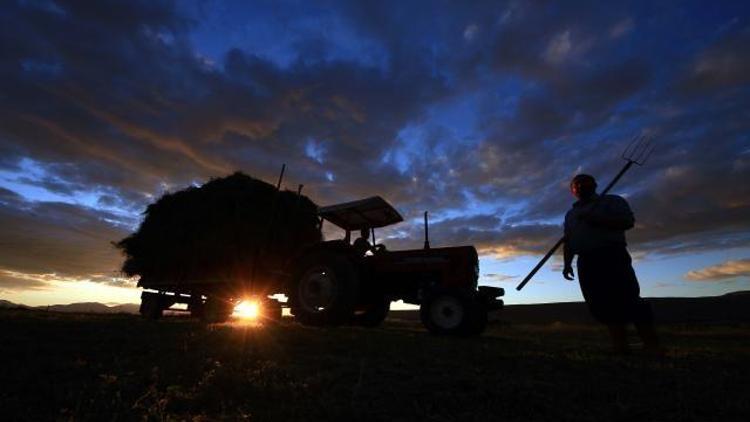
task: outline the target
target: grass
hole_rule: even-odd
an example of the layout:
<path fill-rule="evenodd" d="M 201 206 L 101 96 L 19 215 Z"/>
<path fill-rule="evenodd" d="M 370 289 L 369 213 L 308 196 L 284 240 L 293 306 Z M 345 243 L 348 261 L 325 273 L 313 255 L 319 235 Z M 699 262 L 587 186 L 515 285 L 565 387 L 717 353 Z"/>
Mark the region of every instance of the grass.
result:
<path fill-rule="evenodd" d="M 206 326 L 184 318 L 170 318 L 154 323 L 128 315 L 77 315 L 22 311 L 0 311 L 0 356 L 4 365 L 0 366 L 0 420 L 50 420 L 405 420 L 461 421 L 482 420 L 628 420 L 690 421 L 695 420 L 745 420 L 749 413 L 750 329 L 747 325 L 675 325 L 661 328 L 668 352 L 664 359 L 645 356 L 610 357 L 604 331 L 596 326 L 494 324 L 483 338 L 471 339 L 432 337 L 412 321 L 392 321 L 377 330 L 348 327 L 320 329 L 303 327 L 289 321 L 277 326 L 254 327 L 238 324 Z"/>

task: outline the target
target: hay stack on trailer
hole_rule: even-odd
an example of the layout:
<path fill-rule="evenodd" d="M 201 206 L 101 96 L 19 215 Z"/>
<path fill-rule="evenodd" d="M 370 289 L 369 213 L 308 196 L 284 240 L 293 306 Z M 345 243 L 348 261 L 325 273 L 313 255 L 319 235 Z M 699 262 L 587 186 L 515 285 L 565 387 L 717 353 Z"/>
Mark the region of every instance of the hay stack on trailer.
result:
<path fill-rule="evenodd" d="M 142 223 L 136 232 L 116 243 L 126 257 L 122 269 L 127 276 L 140 276 L 139 286 L 172 293 L 210 296 L 215 290 L 235 290 L 253 282 L 269 271 L 283 270 L 285 262 L 300 248 L 321 240 L 317 215 L 317 206 L 309 198 L 290 191 L 277 191 L 275 186 L 238 172 L 226 177 L 214 179 L 199 187 L 189 187 L 183 190 L 166 194 L 146 209 Z"/>

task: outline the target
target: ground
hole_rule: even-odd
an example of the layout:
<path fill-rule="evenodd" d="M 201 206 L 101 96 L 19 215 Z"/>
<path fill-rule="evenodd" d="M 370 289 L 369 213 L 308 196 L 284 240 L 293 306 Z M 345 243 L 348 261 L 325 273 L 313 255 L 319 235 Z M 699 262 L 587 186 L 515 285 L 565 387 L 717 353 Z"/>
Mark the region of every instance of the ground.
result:
<path fill-rule="evenodd" d="M 656 358 L 637 353 L 628 357 L 609 356 L 604 330 L 592 324 L 522 324 L 495 322 L 482 338 L 466 339 L 433 337 L 416 323 L 405 319 L 388 321 L 383 328 L 307 328 L 285 320 L 281 325 L 251 326 L 235 323 L 206 326 L 185 318 L 167 318 L 153 323 L 131 315 L 90 315 L 2 309 L 0 317 L 2 367 L 0 371 L 0 419 L 7 420 L 218 420 L 435 420 L 553 420 L 560 421 L 643 420 L 680 421 L 703 420 L 745 420 L 750 411 L 750 349 L 748 324 L 675 324 L 661 327 L 668 350 L 666 357 Z"/>

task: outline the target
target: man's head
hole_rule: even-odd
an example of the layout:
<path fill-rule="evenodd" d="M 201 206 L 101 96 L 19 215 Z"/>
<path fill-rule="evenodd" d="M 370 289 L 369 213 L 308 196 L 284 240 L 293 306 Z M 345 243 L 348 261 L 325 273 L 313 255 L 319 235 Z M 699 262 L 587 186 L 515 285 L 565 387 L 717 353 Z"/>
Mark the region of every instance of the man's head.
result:
<path fill-rule="evenodd" d="M 367 228 L 362 228 L 360 231 L 360 237 L 366 239 L 370 238 L 369 237 L 369 229 Z"/>
<path fill-rule="evenodd" d="M 587 199 L 593 195 L 596 191 L 597 183 L 593 176 L 586 174 L 578 174 L 572 179 L 570 183 L 570 187 L 571 193 L 575 196 L 580 199 Z"/>

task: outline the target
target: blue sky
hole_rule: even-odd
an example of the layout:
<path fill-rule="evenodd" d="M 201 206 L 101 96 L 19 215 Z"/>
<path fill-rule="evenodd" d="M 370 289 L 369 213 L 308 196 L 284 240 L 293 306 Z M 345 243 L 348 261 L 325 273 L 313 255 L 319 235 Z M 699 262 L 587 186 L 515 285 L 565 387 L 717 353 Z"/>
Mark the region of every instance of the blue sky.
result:
<path fill-rule="evenodd" d="M 145 1 L 119 2 L 17 1 L 0 5 L 0 31 L 4 53 L 0 63 L 0 272 L 0 296 L 9 300 L 35 304 L 89 300 L 106 302 L 137 301 L 137 290 L 117 273 L 123 258 L 108 244 L 137 228 L 143 208 L 162 194 L 239 170 L 272 182 L 282 163 L 288 164 L 288 187 L 304 182 L 307 195 L 322 205 L 379 194 L 395 205 L 408 221 L 379 234 L 391 248 L 420 247 L 422 211 L 432 213 L 434 245 L 474 244 L 481 253 L 482 283 L 506 287 L 508 303 L 581 300 L 577 286 L 562 279 L 556 257 L 522 293 L 512 289 L 560 234 L 560 221 L 572 201 L 565 185 L 581 170 L 595 175 L 603 186 L 621 165 L 620 152 L 634 135 L 649 134 L 659 146 L 648 164 L 629 173 L 615 191 L 629 199 L 639 224 L 628 234 L 644 296 L 704 296 L 750 288 L 750 190 L 743 181 L 750 177 L 750 16 L 746 2 L 565 2 L 459 2 Z"/>

